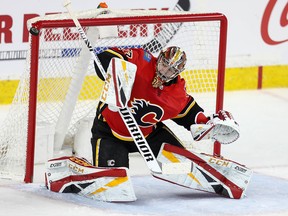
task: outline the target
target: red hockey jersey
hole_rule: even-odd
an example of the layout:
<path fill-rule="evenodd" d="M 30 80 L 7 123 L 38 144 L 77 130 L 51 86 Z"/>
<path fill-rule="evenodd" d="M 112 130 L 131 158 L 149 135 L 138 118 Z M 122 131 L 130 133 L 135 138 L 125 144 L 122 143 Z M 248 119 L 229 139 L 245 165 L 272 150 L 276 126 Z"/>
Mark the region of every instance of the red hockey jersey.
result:
<path fill-rule="evenodd" d="M 112 49 L 105 52 L 110 52 L 115 55 L 121 57 L 125 56 L 125 59 L 137 66 L 136 76 L 131 95 L 128 105 L 144 136 L 149 135 L 153 130 L 154 125 L 158 122 L 173 118 L 175 118 L 185 107 L 192 97 L 187 94 L 185 88 L 185 80 L 178 76 L 176 83 L 169 85 L 164 85 L 162 89 L 152 87 L 152 82 L 155 75 L 157 58 L 142 49 Z M 118 138 L 124 140 L 132 140 L 131 136 L 124 123 L 120 115 L 117 111 L 110 110 L 108 105 L 102 112 L 104 118 L 110 127 L 114 135 Z"/>

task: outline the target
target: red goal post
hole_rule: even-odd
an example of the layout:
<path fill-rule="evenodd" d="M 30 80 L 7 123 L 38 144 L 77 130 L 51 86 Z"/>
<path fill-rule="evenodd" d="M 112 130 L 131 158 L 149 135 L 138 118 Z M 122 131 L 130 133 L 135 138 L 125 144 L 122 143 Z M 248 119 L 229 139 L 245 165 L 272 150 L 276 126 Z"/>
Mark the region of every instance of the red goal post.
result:
<path fill-rule="evenodd" d="M 30 20 L 30 25 L 33 35 L 30 36 L 30 47 L 25 74 L 21 80 L 7 121 L 11 122 L 11 128 L 7 130 L 0 137 L 0 167 L 5 167 L 0 175 L 15 176 L 10 168 L 16 165 L 21 167 L 18 172 L 23 173 L 25 182 L 33 182 L 35 145 L 37 147 L 37 129 L 38 125 L 49 123 L 54 138 L 53 151 L 58 151 L 72 144 L 67 144 L 69 140 L 73 142 L 73 138 L 78 129 L 75 125 L 79 125 L 79 120 L 94 116 L 98 98 L 102 89 L 102 83 L 95 74 L 92 60 L 72 21 L 66 13 L 59 15 L 51 15 Z M 188 92 L 192 94 L 208 114 L 223 109 L 224 83 L 227 31 L 227 18 L 222 14 L 217 13 L 203 14 L 194 14 L 186 12 L 156 11 L 117 11 L 109 10 L 109 14 L 103 13 L 106 9 L 98 9 L 93 11 L 83 12 L 77 14 L 80 23 L 86 31 L 88 37 L 98 53 L 111 46 L 130 47 L 142 47 L 150 51 L 153 55 L 157 55 L 160 50 L 170 45 L 180 46 L 188 54 L 187 69 L 181 74 L 186 80 Z M 26 131 L 28 135 L 14 133 L 19 125 L 13 125 L 15 113 L 13 106 L 23 108 L 19 117 L 24 119 L 21 128 Z M 213 143 L 212 153 L 220 155 L 220 143 Z M 173 123 L 170 127 L 181 137 L 182 132 Z M 17 158 L 10 155 L 21 154 L 17 151 L 27 151 Z M 23 136 L 11 139 L 6 136 Z M 182 139 L 186 142 L 187 133 Z M 188 145 L 193 141 L 187 140 Z M 5 141 L 5 145 L 1 142 Z"/>

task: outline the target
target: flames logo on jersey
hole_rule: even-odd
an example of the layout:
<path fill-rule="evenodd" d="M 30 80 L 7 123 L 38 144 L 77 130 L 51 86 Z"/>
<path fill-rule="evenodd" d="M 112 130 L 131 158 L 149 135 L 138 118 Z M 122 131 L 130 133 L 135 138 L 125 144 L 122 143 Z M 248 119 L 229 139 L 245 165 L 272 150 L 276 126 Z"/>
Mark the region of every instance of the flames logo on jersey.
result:
<path fill-rule="evenodd" d="M 131 111 L 133 115 L 139 126 L 144 127 L 149 127 L 155 124 L 160 121 L 164 114 L 164 113 L 163 109 L 159 106 L 155 104 L 151 104 L 151 103 L 142 99 L 134 99 L 133 103 L 132 101 L 132 106 Z"/>

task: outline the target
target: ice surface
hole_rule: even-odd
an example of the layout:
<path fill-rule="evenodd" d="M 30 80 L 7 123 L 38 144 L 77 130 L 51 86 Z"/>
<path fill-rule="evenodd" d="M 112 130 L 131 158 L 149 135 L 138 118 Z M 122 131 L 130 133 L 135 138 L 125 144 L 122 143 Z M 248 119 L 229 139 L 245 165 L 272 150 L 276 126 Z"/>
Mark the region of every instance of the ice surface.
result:
<path fill-rule="evenodd" d="M 240 200 L 235 200 L 212 194 L 181 187 L 156 179 L 149 175 L 142 158 L 135 156 L 131 159 L 134 163 L 131 167 L 132 180 L 138 200 L 132 203 L 109 203 L 94 201 L 72 194 L 61 194 L 50 192 L 44 187 L 43 176 L 38 177 L 38 182 L 30 184 L 0 180 L 0 216 L 18 215 L 23 214 L 35 216 L 67 215 L 72 216 L 76 215 L 91 216 L 109 215 L 113 216 L 132 215 L 183 215 L 223 216 L 228 215 L 252 215 L 281 216 L 288 215 L 288 142 L 286 138 L 288 117 L 288 89 L 275 89 L 229 92 L 225 93 L 224 107 L 233 113 L 241 128 L 241 136 L 233 145 L 222 146 L 222 154 L 227 158 L 232 159 L 245 165 L 255 171 L 248 188 L 246 197 Z M 4 116 L 7 108 L 3 107 L 0 117 Z"/>

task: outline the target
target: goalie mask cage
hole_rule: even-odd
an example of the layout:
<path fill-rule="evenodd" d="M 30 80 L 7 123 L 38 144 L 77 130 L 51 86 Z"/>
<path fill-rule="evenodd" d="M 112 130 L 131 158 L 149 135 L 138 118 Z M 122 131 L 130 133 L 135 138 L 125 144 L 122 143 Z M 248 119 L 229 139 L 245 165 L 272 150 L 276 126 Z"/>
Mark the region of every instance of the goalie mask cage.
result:
<path fill-rule="evenodd" d="M 26 182 L 32 182 L 33 178 L 35 148 L 44 140 L 36 138 L 46 133 L 52 134 L 53 145 L 51 150 L 55 153 L 65 148 L 73 148 L 73 141 L 79 127 L 79 122 L 84 119 L 93 119 L 95 114 L 99 96 L 102 90 L 103 82 L 96 75 L 91 55 L 79 34 L 71 18 L 66 14 L 50 15 L 29 20 L 28 25 L 30 29 L 30 47 L 28 51 L 25 71 L 22 76 L 9 112 L 1 127 L 0 133 L 0 177 L 24 180 Z M 180 74 L 186 79 L 186 86 L 187 90 L 205 110 L 205 114 L 210 114 L 223 108 L 224 77 L 226 50 L 227 20 L 225 16 L 217 13 L 205 14 L 193 14 L 188 12 L 144 10 L 117 10 L 97 9 L 75 13 L 97 53 L 114 46 L 125 48 L 142 47 L 157 56 L 161 50 L 168 46 L 173 45 L 181 47 L 187 53 L 187 61 L 186 70 Z M 193 148 L 194 144 L 190 132 L 168 121 L 168 125 L 187 146 Z M 211 146 L 204 152 L 220 154 L 220 143 L 206 143 L 202 146 Z"/>

